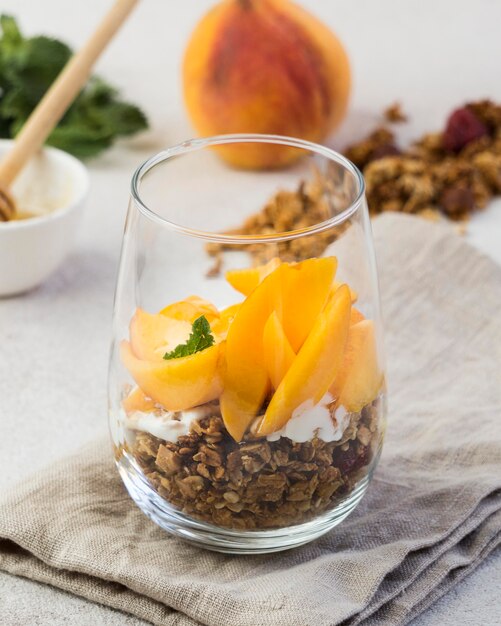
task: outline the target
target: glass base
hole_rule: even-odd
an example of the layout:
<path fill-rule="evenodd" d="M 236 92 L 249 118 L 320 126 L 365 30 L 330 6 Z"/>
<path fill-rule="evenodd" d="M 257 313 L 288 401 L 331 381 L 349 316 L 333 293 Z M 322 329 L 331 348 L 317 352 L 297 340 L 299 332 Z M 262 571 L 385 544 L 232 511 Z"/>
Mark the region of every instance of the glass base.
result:
<path fill-rule="evenodd" d="M 320 537 L 342 522 L 355 508 L 361 500 L 367 489 L 372 474 L 372 470 L 362 479 L 357 484 L 349 496 L 332 509 L 311 521 L 289 527 L 266 530 L 235 530 L 220 527 L 188 517 L 165 501 L 151 486 L 132 457 L 123 451 L 116 463 L 122 479 L 130 495 L 139 508 L 154 522 L 169 533 L 209 550 L 231 554 L 262 554 L 282 551 L 303 545 Z M 372 464 L 373 469 L 377 463 L 378 453 Z"/>

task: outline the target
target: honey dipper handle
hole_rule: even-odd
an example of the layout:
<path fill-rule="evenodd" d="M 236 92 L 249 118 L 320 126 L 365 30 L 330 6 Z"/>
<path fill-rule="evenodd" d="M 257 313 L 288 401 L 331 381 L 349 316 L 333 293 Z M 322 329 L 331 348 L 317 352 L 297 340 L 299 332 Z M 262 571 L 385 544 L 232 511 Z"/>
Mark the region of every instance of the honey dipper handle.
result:
<path fill-rule="evenodd" d="M 105 16 L 91 37 L 86 43 L 69 61 L 35 108 L 19 133 L 11 149 L 0 162 L 0 183 L 6 187 L 12 183 L 30 157 L 38 150 L 74 100 L 87 81 L 92 68 L 99 56 L 135 6 L 139 0 L 116 0 L 113 6 Z"/>

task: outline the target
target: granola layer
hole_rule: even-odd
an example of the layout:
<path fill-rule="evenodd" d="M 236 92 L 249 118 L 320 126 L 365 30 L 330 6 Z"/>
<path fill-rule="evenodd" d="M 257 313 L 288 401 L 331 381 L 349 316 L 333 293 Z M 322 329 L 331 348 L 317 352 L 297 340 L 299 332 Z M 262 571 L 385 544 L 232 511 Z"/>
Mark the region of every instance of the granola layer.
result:
<path fill-rule="evenodd" d="M 381 434 L 378 428 L 381 402 L 377 400 L 357 413 L 351 413 L 349 424 L 340 440 L 335 442 L 325 442 L 315 436 L 311 441 L 299 443 L 282 436 L 278 441 L 259 439 L 236 443 L 229 434 L 219 415 L 208 416 L 194 423 L 191 432 L 174 443 L 164 441 L 148 433 L 136 432 L 130 449 L 150 482 L 159 494 L 174 506 L 190 516 L 219 526 L 242 529 L 252 529 L 284 527 L 304 522 L 331 508 L 348 495 L 357 483 L 366 473 L 380 442 Z"/>

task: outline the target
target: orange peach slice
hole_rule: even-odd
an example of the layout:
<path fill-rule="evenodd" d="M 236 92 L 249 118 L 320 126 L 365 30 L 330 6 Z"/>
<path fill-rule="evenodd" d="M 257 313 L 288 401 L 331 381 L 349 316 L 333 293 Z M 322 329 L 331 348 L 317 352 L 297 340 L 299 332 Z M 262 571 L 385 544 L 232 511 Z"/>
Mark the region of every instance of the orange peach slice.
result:
<path fill-rule="evenodd" d="M 263 436 L 268 435 L 283 427 L 291 416 L 294 410 L 310 399 L 315 405 L 326 393 L 338 374 L 341 365 L 348 335 L 351 304 L 350 292 L 348 286 L 341 286 L 332 296 L 324 309 L 317 318 L 307 338 L 272 398 L 258 429 L 258 434 Z"/>
<path fill-rule="evenodd" d="M 275 257 L 271 259 L 268 263 L 259 266 L 237 270 L 230 270 L 226 272 L 225 276 L 230 285 L 245 296 L 249 295 L 258 285 L 262 280 L 279 266 L 281 262 L 280 259 Z"/>
<path fill-rule="evenodd" d="M 224 339 L 226 338 L 229 327 L 235 316 L 238 310 L 242 303 L 238 303 L 228 307 L 220 312 L 220 317 L 214 321 L 211 325 L 211 329 L 217 338 Z"/>
<path fill-rule="evenodd" d="M 291 347 L 278 317 L 274 310 L 265 324 L 263 335 L 263 341 L 264 359 L 270 379 L 274 388 L 277 389 L 281 381 L 286 374 L 296 356 Z"/>
<path fill-rule="evenodd" d="M 132 351 L 136 357 L 143 360 L 154 361 L 162 360 L 165 353 L 175 348 L 177 345 L 182 344 L 188 339 L 193 325 L 188 321 L 168 317 L 158 314 L 150 314 L 138 307 L 130 323 L 130 336 Z"/>
<path fill-rule="evenodd" d="M 242 304 L 230 326 L 227 337 L 225 386 L 220 402 L 224 423 L 233 438 L 239 441 L 263 404 L 270 385 L 268 370 L 265 362 L 262 339 L 265 325 L 272 312 L 276 312 L 293 350 L 301 346 L 322 309 L 329 294 L 336 269 L 336 258 L 329 257 L 320 259 L 310 259 L 297 264 L 282 263 L 258 285 Z"/>
<path fill-rule="evenodd" d="M 365 317 L 359 310 L 352 306 L 351 313 L 350 321 L 350 325 L 353 325 L 361 321 L 365 320 Z"/>
<path fill-rule="evenodd" d="M 282 291 L 282 297 L 276 309 L 287 337 L 294 352 L 297 353 L 307 337 L 330 294 L 337 267 L 337 261 L 335 257 L 328 257 L 317 259 L 309 259 L 299 263 L 285 265 L 287 270 Z"/>
<path fill-rule="evenodd" d="M 166 410 L 175 411 L 183 410 L 199 405 L 217 398 L 222 390 L 222 379 L 221 372 L 224 355 L 224 343 L 217 344 L 190 356 L 168 360 L 156 361 L 142 360 L 136 357 L 128 341 L 123 341 L 121 345 L 121 357 L 124 364 L 143 393 L 154 401 L 162 405 Z"/>
<path fill-rule="evenodd" d="M 288 337 L 292 345 L 293 349 L 297 351 L 304 341 L 316 317 L 327 300 L 329 288 L 338 288 L 339 284 L 332 282 L 337 268 L 337 263 L 335 257 L 328 257 L 324 259 L 310 259 L 300 263 L 284 264 L 289 270 L 284 275 L 285 281 L 282 290 L 278 313 L 283 322 Z M 257 267 L 241 270 L 233 270 L 226 273 L 226 277 L 232 286 L 245 295 L 250 294 L 264 278 L 276 269 L 281 263 L 277 257 L 265 264 Z M 356 299 L 356 295 L 354 291 L 351 296 Z"/>
<path fill-rule="evenodd" d="M 349 286 L 350 291 L 351 299 L 352 304 L 356 302 L 358 298 L 358 293 L 355 291 L 350 287 Z M 332 291 L 334 292 L 344 283 L 342 283 L 335 281 L 334 282 L 332 287 Z"/>
<path fill-rule="evenodd" d="M 377 345 L 373 320 L 363 320 L 350 327 L 347 345 L 341 369 L 331 388 L 331 392 L 338 404 L 344 406 L 348 412 L 357 412 L 377 397 L 383 382 L 383 375 L 378 360 Z"/>
<path fill-rule="evenodd" d="M 221 309 L 220 316 L 222 318 L 229 318 L 233 319 L 237 313 L 242 303 L 240 302 L 229 306 L 222 310 Z"/>
<path fill-rule="evenodd" d="M 169 305 L 160 311 L 161 315 L 179 320 L 186 321 L 192 323 L 203 314 L 209 322 L 219 318 L 219 312 L 215 306 L 210 302 L 197 296 L 191 296 L 183 300 Z"/>
<path fill-rule="evenodd" d="M 150 412 L 155 410 L 155 403 L 152 399 L 147 397 L 139 387 L 136 387 L 122 402 L 123 408 L 128 415 L 137 411 L 142 412 Z"/>
<path fill-rule="evenodd" d="M 226 344 L 226 372 L 224 380 L 224 390 L 220 399 L 220 403 L 223 420 L 228 431 L 235 440 L 239 442 L 263 403 L 269 388 L 269 377 L 264 359 L 262 341 L 264 327 L 281 293 L 281 285 L 286 266 L 281 264 L 273 273 L 267 276 L 240 306 L 229 328 Z"/>

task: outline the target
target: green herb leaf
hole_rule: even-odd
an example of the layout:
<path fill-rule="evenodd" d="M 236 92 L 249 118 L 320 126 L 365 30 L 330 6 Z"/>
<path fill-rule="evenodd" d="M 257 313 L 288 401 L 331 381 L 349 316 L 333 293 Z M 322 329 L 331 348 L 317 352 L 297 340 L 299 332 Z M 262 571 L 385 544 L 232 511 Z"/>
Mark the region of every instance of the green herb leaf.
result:
<path fill-rule="evenodd" d="M 166 360 L 188 356 L 194 354 L 212 346 L 216 342 L 210 328 L 210 324 L 203 314 L 192 323 L 192 331 L 186 343 L 178 345 L 174 350 L 165 354 L 163 358 Z"/>
<path fill-rule="evenodd" d="M 0 137 L 13 137 L 20 129 L 34 108 L 71 57 L 72 51 L 65 43 L 45 36 L 24 38 L 14 18 L 3 14 L 0 18 Z M 117 137 L 131 135 L 148 127 L 147 119 L 139 108 L 120 99 L 117 90 L 97 77 L 92 77 L 48 138 L 47 143 L 83 158 L 94 156 L 112 145 Z"/>
<path fill-rule="evenodd" d="M 4 40 L 5 45 L 10 46 L 17 46 L 22 40 L 22 36 L 15 20 L 13 17 L 6 15 L 0 15 L 0 26 L 3 32 Z"/>

